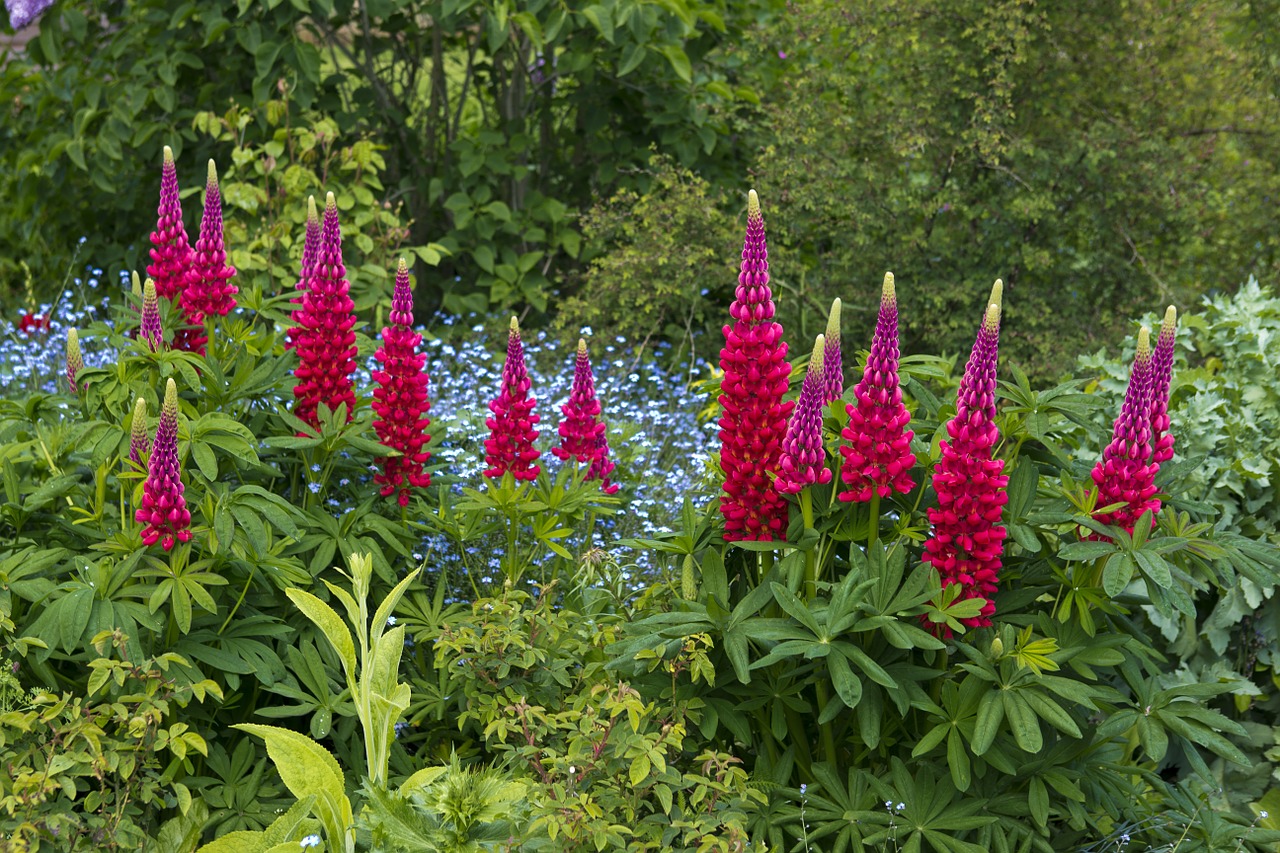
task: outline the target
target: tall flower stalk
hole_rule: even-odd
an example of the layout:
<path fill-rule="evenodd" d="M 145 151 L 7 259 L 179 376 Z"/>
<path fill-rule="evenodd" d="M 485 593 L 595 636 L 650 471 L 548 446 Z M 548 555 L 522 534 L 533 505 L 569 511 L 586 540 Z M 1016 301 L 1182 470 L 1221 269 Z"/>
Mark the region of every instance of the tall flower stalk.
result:
<path fill-rule="evenodd" d="M 321 224 L 316 208 L 314 196 L 309 196 L 305 233 L 301 258 L 299 279 L 295 286 L 296 293 L 290 300 L 290 304 L 295 306 L 290 316 L 294 323 L 300 323 L 301 308 L 319 252 L 321 233 Z M 285 349 L 294 347 L 304 330 L 301 326 L 295 326 L 286 331 Z"/>
<path fill-rule="evenodd" d="M 979 615 L 960 620 L 969 627 L 989 626 L 996 607 L 992 598 L 997 590 L 1006 530 L 1001 524 L 1008 477 L 1003 474 L 1004 460 L 993 457 L 1000 435 L 994 420 L 997 364 L 1003 282 L 997 281 L 958 391 L 956 415 L 946 425 L 949 440 L 941 441 L 941 455 L 932 478 L 939 506 L 927 510 L 933 531 L 925 544 L 924 560 L 938 569 L 944 587 L 958 584 L 960 593 L 956 600 L 983 599 Z"/>
<path fill-rule="evenodd" d="M 790 419 L 779 462 L 779 471 L 775 484 L 776 491 L 786 494 L 798 494 L 811 485 L 829 483 L 832 476 L 827 466 L 822 434 L 822 414 L 825 374 L 824 370 L 826 338 L 818 334 L 798 400 Z M 812 518 L 806 518 L 806 527 L 812 527 Z"/>
<path fill-rule="evenodd" d="M 163 335 L 158 300 L 157 289 L 153 279 L 148 278 L 143 288 L 143 298 L 139 329 L 140 337 L 151 351 L 158 352 L 163 348 Z"/>
<path fill-rule="evenodd" d="M 341 250 L 341 234 L 335 197 L 330 191 L 327 196 L 319 246 L 314 267 L 295 319 L 302 331 L 295 343 L 300 363 L 296 371 L 294 415 L 319 430 L 319 406 L 323 404 L 334 411 L 345 404 L 347 421 L 352 420 L 355 403 L 352 376 L 356 369 L 356 347 L 354 304 L 349 294 L 350 286 L 346 279 Z"/>
<path fill-rule="evenodd" d="M 1153 385 L 1151 403 L 1151 428 L 1152 460 L 1157 467 L 1173 458 L 1175 440 L 1170 431 L 1170 421 L 1168 409 L 1176 337 L 1177 315 L 1175 306 L 1168 306 L 1152 357 Z"/>
<path fill-rule="evenodd" d="M 68 332 L 66 347 L 66 374 L 71 392 L 77 394 L 79 390 L 78 379 L 79 373 L 84 370 L 85 366 L 78 338 L 78 331 L 72 327 Z"/>
<path fill-rule="evenodd" d="M 757 194 L 753 190 L 749 193 L 747 225 L 738 284 L 730 309 L 733 325 L 724 327 L 725 345 L 721 351 L 720 367 L 724 370 L 719 401 L 724 413 L 720 417 L 721 465 L 725 475 L 720 505 L 727 540 L 771 540 L 784 536 L 788 506 L 773 484 L 793 403 L 782 401 L 789 385 L 790 367 L 780 324 L 774 320 L 775 308 L 769 284 L 768 257 L 765 228 Z"/>
<path fill-rule="evenodd" d="M 842 304 L 840 298 L 835 298 L 832 303 L 824 336 L 825 342 L 823 357 L 823 405 L 829 404 L 843 397 L 843 367 L 841 347 L 841 314 Z"/>
<path fill-rule="evenodd" d="M 1102 508 L 1116 504 L 1122 505 L 1114 511 L 1095 513 L 1094 517 L 1105 524 L 1120 526 L 1131 534 L 1143 513 L 1150 512 L 1152 526 L 1161 506 L 1154 481 L 1158 465 L 1152 461 L 1151 433 L 1152 426 L 1153 357 L 1150 345 L 1150 330 L 1145 326 L 1140 329 L 1135 357 L 1124 402 L 1113 428 L 1113 437 L 1092 472 L 1092 478 L 1098 489 L 1097 507 Z M 1100 534 L 1091 534 L 1091 539 L 1106 539 Z"/>
<path fill-rule="evenodd" d="M 372 374 L 377 386 L 374 390 L 372 406 L 377 417 L 374 426 L 381 443 L 398 451 L 400 455 L 380 458 L 375 462 L 383 468 L 373 479 L 381 486 L 381 495 L 388 497 L 394 494 L 401 508 L 409 504 L 411 487 L 426 488 L 432 481 L 425 467 L 430 455 L 424 448 L 430 437 L 426 431 L 429 424 L 428 376 L 424 369 L 426 356 L 417 350 L 422 336 L 412 330 L 412 301 L 407 263 L 401 258 L 396 275 L 389 324 L 382 331 L 382 344 L 375 356 L 381 367 Z"/>
<path fill-rule="evenodd" d="M 170 146 L 165 146 L 162 170 L 162 176 L 156 229 L 149 235 L 152 246 L 149 253 L 152 261 L 145 272 L 155 281 L 158 296 L 172 300 L 178 298 L 186 284 L 193 253 L 189 244 L 183 221 L 175 163 Z"/>
<path fill-rule="evenodd" d="M 181 303 L 190 328 L 174 339 L 183 349 L 204 355 L 207 342 L 207 333 L 202 327 L 206 319 L 215 315 L 226 316 L 236 305 L 235 295 L 239 290 L 229 282 L 236 270 L 228 264 L 224 241 L 221 195 L 214 161 L 209 159 L 205 198 L 199 236 L 193 252 L 186 285 L 181 296 Z"/>
<path fill-rule="evenodd" d="M 516 480 L 534 481 L 542 470 L 538 462 L 541 454 L 533 444 L 539 434 L 534 428 L 541 418 L 533 410 L 537 399 L 530 395 L 531 383 L 526 364 L 517 318 L 513 316 L 510 322 L 507 353 L 503 368 L 500 391 L 497 397 L 488 404 L 492 415 L 485 421 L 491 433 L 485 442 L 485 477 L 497 479 L 510 472 Z"/>
<path fill-rule="evenodd" d="M 592 369 L 585 340 L 580 338 L 575 359 L 575 371 L 569 399 L 562 407 L 563 419 L 559 425 L 560 445 L 552 450 L 553 454 L 564 462 L 573 459 L 578 463 L 588 465 L 586 480 L 600 481 L 602 492 L 612 495 L 618 491 L 619 484 L 609 484 L 609 476 L 616 466 L 610 459 L 605 423 L 600 420 L 601 406 L 596 395 Z"/>
<path fill-rule="evenodd" d="M 136 398 L 130 434 L 130 462 L 141 468 L 143 459 L 150 451 L 150 441 L 147 426 L 147 406 L 145 398 L 140 396 Z"/>
<path fill-rule="evenodd" d="M 149 462 L 141 506 L 136 510 L 135 519 L 145 525 L 141 535 L 143 543 L 148 546 L 159 543 L 164 551 L 171 551 L 177 542 L 187 542 L 191 537 L 190 527 L 191 516 L 186 506 L 177 449 L 178 404 L 175 381 L 171 378 L 167 381 L 166 390 Z"/>

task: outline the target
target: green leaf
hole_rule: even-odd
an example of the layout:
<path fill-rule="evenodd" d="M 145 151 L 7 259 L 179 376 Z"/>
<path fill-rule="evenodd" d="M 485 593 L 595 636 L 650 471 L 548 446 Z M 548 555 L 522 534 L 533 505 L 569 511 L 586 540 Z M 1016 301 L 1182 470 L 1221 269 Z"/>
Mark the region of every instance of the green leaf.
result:
<path fill-rule="evenodd" d="M 285 593 L 294 603 L 322 632 L 338 654 L 349 682 L 354 682 L 356 675 L 356 656 L 353 638 L 347 626 L 335 610 L 311 593 L 290 587 Z"/>
<path fill-rule="evenodd" d="M 659 49 L 667 59 L 675 73 L 686 83 L 690 83 L 692 78 L 691 65 L 688 57 L 683 49 L 676 45 L 665 45 Z"/>
<path fill-rule="evenodd" d="M 1090 561 L 1111 554 L 1116 553 L 1117 549 L 1113 543 L 1097 541 L 1080 541 L 1065 545 L 1059 551 L 1059 558 L 1070 561 Z"/>
<path fill-rule="evenodd" d="M 1131 581 L 1134 569 L 1133 561 L 1128 554 L 1117 552 L 1108 559 L 1104 567 L 1103 576 L 1103 587 L 1108 596 L 1114 598 L 1122 593 Z"/>
<path fill-rule="evenodd" d="M 1003 690 L 1001 696 L 1003 707 L 1016 743 L 1023 751 L 1034 754 L 1039 752 L 1043 746 L 1043 736 L 1036 717 L 1019 691 Z"/>
<path fill-rule="evenodd" d="M 1001 699 L 1002 691 L 993 688 L 982 696 L 979 706 L 972 745 L 972 749 L 975 755 L 983 755 L 993 744 L 1004 718 L 1004 707 Z"/>
<path fill-rule="evenodd" d="M 614 24 L 612 12 L 608 7 L 597 4 L 585 8 L 581 12 L 590 22 L 605 40 L 611 44 L 614 40 Z"/>
<path fill-rule="evenodd" d="M 840 699 L 847 707 L 852 709 L 857 707 L 863 696 L 863 686 L 861 681 L 853 672 L 844 656 L 836 653 L 826 658 L 833 685 Z"/>

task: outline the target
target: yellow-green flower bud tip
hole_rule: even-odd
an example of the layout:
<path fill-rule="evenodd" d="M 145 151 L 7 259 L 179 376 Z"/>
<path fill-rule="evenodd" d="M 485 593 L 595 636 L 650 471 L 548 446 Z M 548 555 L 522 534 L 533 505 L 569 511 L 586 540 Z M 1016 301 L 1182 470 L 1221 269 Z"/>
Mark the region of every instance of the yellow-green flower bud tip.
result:
<path fill-rule="evenodd" d="M 832 303 L 829 313 L 828 321 L 825 333 L 828 338 L 839 339 L 841 324 L 841 313 L 842 303 L 840 298 L 835 298 Z"/>
<path fill-rule="evenodd" d="M 147 278 L 143 287 L 143 296 L 144 300 L 157 300 L 158 298 L 155 284 L 152 278 Z"/>
<path fill-rule="evenodd" d="M 991 292 L 989 303 L 994 304 L 998 306 L 1002 306 L 1003 287 L 1003 283 L 1001 279 L 997 279 L 994 283 Z"/>
<path fill-rule="evenodd" d="M 135 402 L 133 425 L 144 424 L 147 416 L 147 404 L 145 398 L 138 396 Z"/>
<path fill-rule="evenodd" d="M 813 373 L 821 373 L 823 369 L 825 357 L 825 347 L 826 337 L 822 334 L 816 335 L 814 346 L 809 364 L 808 370 Z"/>
<path fill-rule="evenodd" d="M 993 659 L 1000 659 L 1003 655 L 1004 648 L 1002 640 L 1000 637 L 996 637 L 992 640 L 991 647 L 991 651 Z"/>
<path fill-rule="evenodd" d="M 585 355 L 587 351 L 587 346 L 584 338 L 580 338 L 578 344 L 577 352 L 581 355 Z"/>
<path fill-rule="evenodd" d="M 761 216 L 761 209 L 758 196 L 755 190 L 751 189 L 748 195 L 748 218 L 756 218 Z"/>
<path fill-rule="evenodd" d="M 215 161 L 211 158 L 208 162 L 207 173 L 207 186 L 214 187 L 218 186 L 218 176 Z"/>
<path fill-rule="evenodd" d="M 77 360 L 82 358 L 80 346 L 78 339 L 78 332 L 76 328 L 68 329 L 67 348 L 68 361 Z"/>
<path fill-rule="evenodd" d="M 143 288 L 138 274 L 136 271 L 132 271 L 131 276 L 131 289 L 134 296 L 141 298 L 143 295 Z"/>
<path fill-rule="evenodd" d="M 178 412 L 178 400 L 175 379 L 169 378 L 166 385 L 165 395 L 163 403 L 162 412 L 170 412 L 175 419 Z"/>
<path fill-rule="evenodd" d="M 519 328 L 518 321 L 517 317 L 513 315 L 510 320 L 509 329 L 510 334 L 515 335 L 519 335 Z"/>
<path fill-rule="evenodd" d="M 1150 358 L 1151 354 L 1150 337 L 1150 329 L 1146 326 L 1142 326 L 1139 331 L 1136 355 L 1138 359 Z"/>
<path fill-rule="evenodd" d="M 163 161 L 165 165 L 172 164 L 174 160 L 173 152 L 170 146 L 166 145 L 163 148 Z"/>
<path fill-rule="evenodd" d="M 896 289 L 894 276 L 892 272 L 886 272 L 882 286 L 882 301 L 896 301 Z"/>
<path fill-rule="evenodd" d="M 402 273 L 408 273 L 408 267 L 406 259 L 402 257 L 399 260 L 397 270 L 397 274 Z"/>
<path fill-rule="evenodd" d="M 984 328 L 989 331 L 993 332 L 998 330 L 1001 318 L 1002 309 L 1000 304 L 992 301 L 989 305 L 984 317 Z"/>
<path fill-rule="evenodd" d="M 319 224 L 320 220 L 317 211 L 315 199 L 313 195 L 308 197 L 308 207 L 307 220 L 310 224 L 312 222 Z"/>
<path fill-rule="evenodd" d="M 333 192 L 328 192 L 326 195 L 326 211 L 332 209 L 336 211 L 336 200 Z"/>
<path fill-rule="evenodd" d="M 1164 329 L 1172 330 L 1176 328 L 1177 322 L 1177 309 L 1172 305 L 1167 307 L 1162 325 Z"/>

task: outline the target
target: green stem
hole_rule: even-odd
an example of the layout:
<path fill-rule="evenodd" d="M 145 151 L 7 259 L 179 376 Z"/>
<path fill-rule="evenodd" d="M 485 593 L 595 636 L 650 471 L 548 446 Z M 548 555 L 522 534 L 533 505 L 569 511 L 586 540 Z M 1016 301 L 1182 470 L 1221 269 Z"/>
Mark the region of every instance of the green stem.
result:
<path fill-rule="evenodd" d="M 805 593 L 807 602 L 812 602 L 816 596 L 816 561 L 813 546 L 805 549 Z M 800 491 L 800 503 L 805 533 L 812 529 L 814 524 L 812 504 L 811 489 L 807 487 Z"/>
<path fill-rule="evenodd" d="M 837 755 L 832 720 L 820 724 L 822 744 L 825 760 L 833 767 L 837 767 Z M 820 678 L 814 682 L 817 697 L 819 716 L 826 707 L 830 699 L 826 682 Z"/>
<path fill-rule="evenodd" d="M 869 504 L 868 539 L 868 552 L 874 547 L 877 541 L 880 516 L 880 497 L 877 491 L 873 490 Z"/>

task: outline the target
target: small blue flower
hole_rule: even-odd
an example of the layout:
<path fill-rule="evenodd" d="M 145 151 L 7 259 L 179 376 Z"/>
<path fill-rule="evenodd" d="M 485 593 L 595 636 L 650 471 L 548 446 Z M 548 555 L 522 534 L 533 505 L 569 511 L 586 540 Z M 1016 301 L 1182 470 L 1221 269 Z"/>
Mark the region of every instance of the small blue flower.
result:
<path fill-rule="evenodd" d="M 321 484 L 317 482 L 314 482 L 307 485 L 309 489 L 313 494 L 318 494 L 321 489 Z"/>
<path fill-rule="evenodd" d="M 320 836 L 316 834 L 312 834 L 304 837 L 300 842 L 300 848 L 307 849 L 318 847 L 321 842 Z"/>

